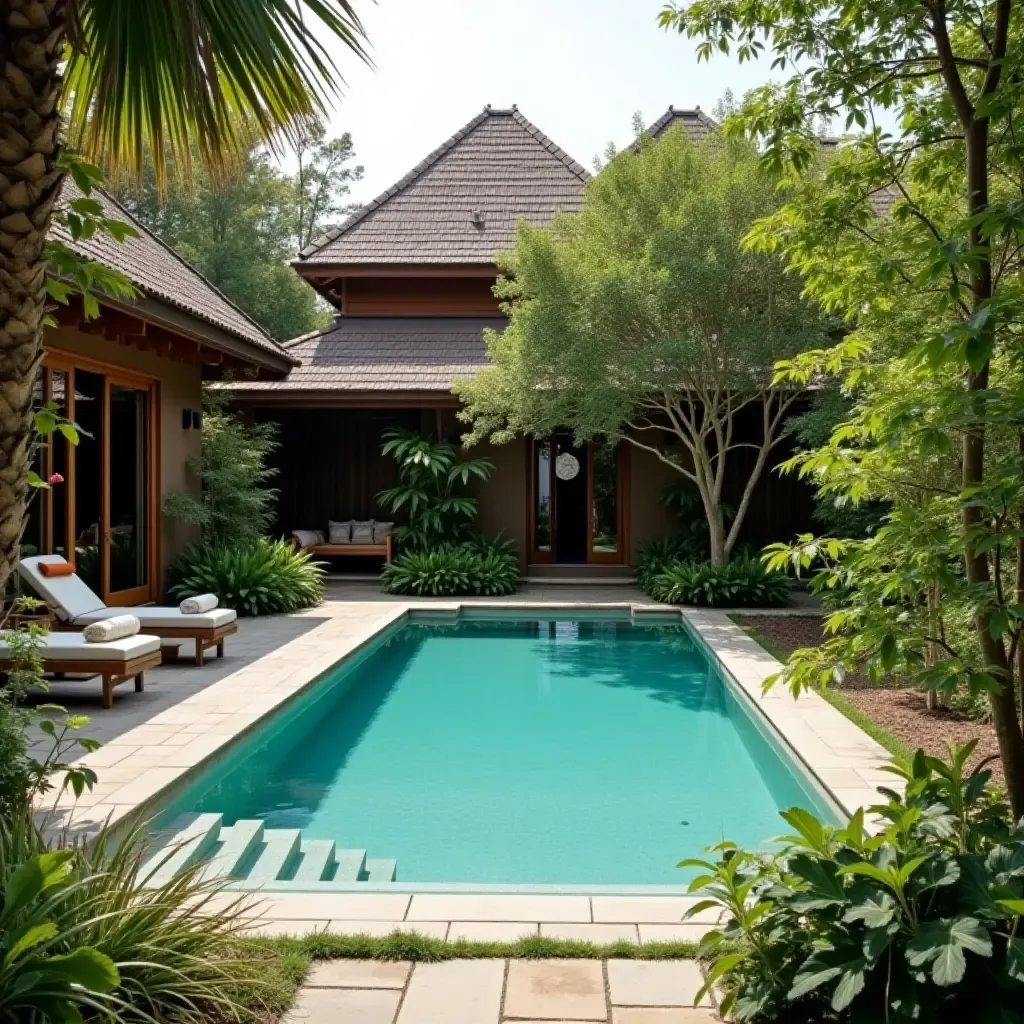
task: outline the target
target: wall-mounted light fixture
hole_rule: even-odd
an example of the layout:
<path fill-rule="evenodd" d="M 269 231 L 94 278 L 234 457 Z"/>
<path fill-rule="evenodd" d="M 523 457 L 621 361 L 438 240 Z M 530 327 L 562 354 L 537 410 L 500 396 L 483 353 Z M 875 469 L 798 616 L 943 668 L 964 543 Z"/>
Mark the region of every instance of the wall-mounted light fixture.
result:
<path fill-rule="evenodd" d="M 182 409 L 182 429 L 187 430 L 191 428 L 193 424 L 193 412 L 189 409 Z"/>
<path fill-rule="evenodd" d="M 200 411 L 196 410 L 192 412 L 191 419 L 191 424 L 193 429 L 198 430 L 201 428 L 201 415 Z"/>

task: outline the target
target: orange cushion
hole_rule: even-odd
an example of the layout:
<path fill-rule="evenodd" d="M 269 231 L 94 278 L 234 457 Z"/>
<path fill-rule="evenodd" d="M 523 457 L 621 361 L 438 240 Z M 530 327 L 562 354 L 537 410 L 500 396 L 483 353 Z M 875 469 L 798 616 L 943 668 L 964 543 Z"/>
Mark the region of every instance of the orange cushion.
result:
<path fill-rule="evenodd" d="M 68 576 L 75 573 L 75 568 L 74 564 L 66 561 L 60 562 L 43 562 L 39 563 L 39 567 L 42 574 L 46 577 L 53 577 Z"/>

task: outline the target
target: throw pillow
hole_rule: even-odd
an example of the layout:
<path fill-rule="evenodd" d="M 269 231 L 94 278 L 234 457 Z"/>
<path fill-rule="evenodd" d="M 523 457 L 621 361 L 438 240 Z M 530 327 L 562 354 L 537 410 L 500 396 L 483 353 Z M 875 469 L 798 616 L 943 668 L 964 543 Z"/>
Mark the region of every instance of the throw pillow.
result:
<path fill-rule="evenodd" d="M 329 543 L 333 545 L 344 545 L 352 543 L 352 538 L 351 533 L 353 525 L 353 520 L 340 522 L 329 521 L 328 526 L 328 535 Z"/>
<path fill-rule="evenodd" d="M 352 543 L 355 545 L 372 545 L 374 542 L 374 520 L 367 521 L 352 521 Z"/>
<path fill-rule="evenodd" d="M 388 536 L 393 532 L 394 526 L 394 522 L 381 522 L 375 521 L 373 531 L 373 543 L 377 545 L 384 545 Z"/>

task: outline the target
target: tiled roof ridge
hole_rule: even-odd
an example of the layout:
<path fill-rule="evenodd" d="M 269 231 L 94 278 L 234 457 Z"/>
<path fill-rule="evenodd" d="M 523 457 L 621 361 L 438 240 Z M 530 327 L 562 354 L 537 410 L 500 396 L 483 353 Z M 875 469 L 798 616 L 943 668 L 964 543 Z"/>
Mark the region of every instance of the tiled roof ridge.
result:
<path fill-rule="evenodd" d="M 197 276 L 207 288 L 218 296 L 248 322 L 264 340 L 282 351 L 283 356 L 288 354 L 283 351 L 283 345 L 277 341 L 256 321 L 216 286 L 197 268 L 182 256 L 156 232 L 148 228 L 108 191 L 99 186 L 93 185 L 94 190 L 99 192 L 138 230 L 144 233 L 168 253 L 171 257 Z M 163 299 L 194 316 L 244 340 L 251 342 L 251 338 L 223 323 L 216 323 L 207 315 L 181 300 Z"/>
<path fill-rule="evenodd" d="M 341 317 L 336 315 L 328 324 L 280 343 L 282 348 L 289 349 L 303 342 L 308 341 L 318 336 L 328 333 L 336 328 Z"/>
<path fill-rule="evenodd" d="M 708 115 L 697 105 L 693 108 L 676 108 L 671 104 L 665 113 L 660 116 L 647 130 L 651 135 L 655 135 L 669 125 L 675 117 L 691 117 L 698 120 L 710 129 L 716 129 L 720 127 L 719 123 L 713 118 Z"/>
<path fill-rule="evenodd" d="M 488 118 L 492 116 L 510 116 L 540 144 L 584 182 L 589 178 L 589 173 L 520 113 L 516 105 L 506 109 L 495 109 L 488 104 L 484 109 L 433 151 L 393 185 L 356 211 L 340 224 L 313 241 L 299 252 L 297 262 L 309 258 L 325 246 L 337 239 L 393 197 L 407 188 Z"/>

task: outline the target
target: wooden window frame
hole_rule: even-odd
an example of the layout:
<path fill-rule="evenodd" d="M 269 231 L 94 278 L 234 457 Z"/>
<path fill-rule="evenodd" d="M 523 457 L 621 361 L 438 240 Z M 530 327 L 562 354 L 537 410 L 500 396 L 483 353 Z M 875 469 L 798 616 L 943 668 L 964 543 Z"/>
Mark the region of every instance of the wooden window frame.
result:
<path fill-rule="evenodd" d="M 47 351 L 43 360 L 45 401 L 52 397 L 52 371 L 67 373 L 66 417 L 75 421 L 75 371 L 80 370 L 101 375 L 103 379 L 101 474 L 101 525 L 100 566 L 101 596 L 105 603 L 115 607 L 136 605 L 154 601 L 158 595 L 161 546 L 159 512 L 161 447 L 160 442 L 160 391 L 158 378 L 113 364 L 60 351 Z M 145 391 L 148 395 L 146 420 L 147 474 L 147 504 L 146 517 L 147 539 L 147 584 L 126 590 L 110 593 L 110 429 L 110 390 L 113 385 Z M 74 552 L 77 538 L 75 518 L 76 498 L 75 446 L 68 444 L 67 475 L 63 496 L 66 506 L 66 552 Z M 45 550 L 53 551 L 52 512 L 53 491 L 45 491 L 43 516 L 43 536 Z M 52 472 L 52 449 L 48 449 L 44 462 L 47 476 Z"/>

